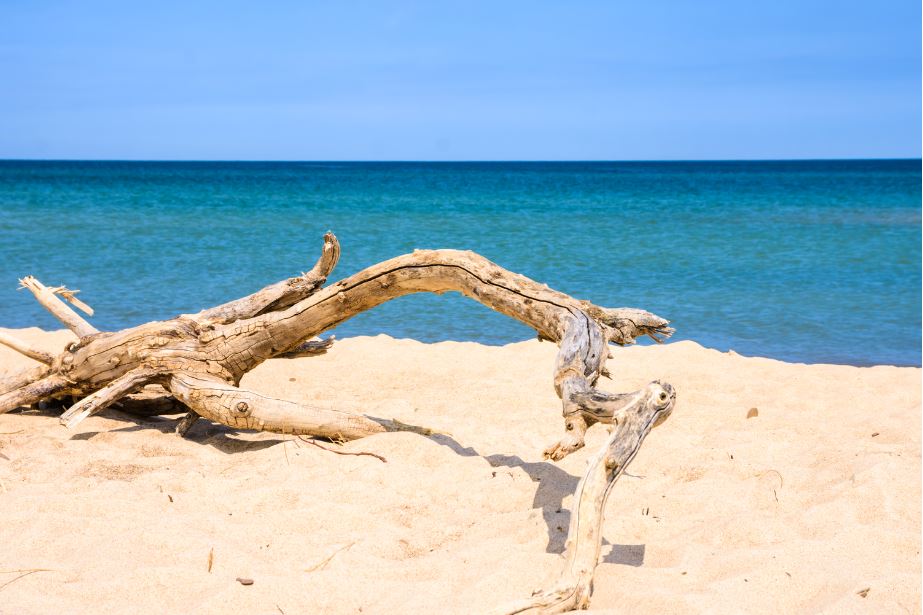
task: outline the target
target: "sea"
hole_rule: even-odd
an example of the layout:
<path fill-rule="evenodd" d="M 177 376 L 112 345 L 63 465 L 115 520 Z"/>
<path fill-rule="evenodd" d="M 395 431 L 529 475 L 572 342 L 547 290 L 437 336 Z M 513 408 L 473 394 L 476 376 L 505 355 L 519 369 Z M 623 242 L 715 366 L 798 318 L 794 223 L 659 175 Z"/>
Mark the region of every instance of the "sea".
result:
<path fill-rule="evenodd" d="M 47 285 L 67 285 L 96 310 L 91 322 L 101 330 L 115 330 L 191 312 L 239 297 L 310 268 L 319 254 L 324 231 L 335 231 L 343 250 L 333 281 L 377 262 L 419 248 L 465 248 L 559 290 L 609 307 L 640 307 L 672 320 L 676 340 L 691 340 L 710 348 L 794 362 L 917 366 L 921 365 L 921 160 L 909 160 L 728 161 L 724 162 L 192 162 L 0 161 L 0 327 L 61 328 L 25 291 L 17 290 L 18 279 L 31 273 Z M 384 334 L 429 342 L 457 340 L 499 345 L 535 337 L 532 329 L 455 293 L 402 297 L 351 319 L 332 332 L 338 337 Z"/>

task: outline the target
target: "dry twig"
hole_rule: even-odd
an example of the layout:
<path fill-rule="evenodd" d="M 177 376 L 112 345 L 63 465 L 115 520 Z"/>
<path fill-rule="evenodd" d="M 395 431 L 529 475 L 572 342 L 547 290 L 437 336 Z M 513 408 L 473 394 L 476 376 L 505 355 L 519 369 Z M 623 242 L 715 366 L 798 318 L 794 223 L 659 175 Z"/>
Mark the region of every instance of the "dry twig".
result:
<path fill-rule="evenodd" d="M 378 459 L 384 463 L 387 463 L 387 459 L 380 455 L 374 453 L 362 451 L 355 452 L 347 451 L 340 451 L 322 446 L 322 445 L 312 439 L 307 439 L 301 436 L 297 437 L 302 441 L 308 443 L 321 449 L 330 452 L 340 455 L 359 456 L 370 456 Z"/>

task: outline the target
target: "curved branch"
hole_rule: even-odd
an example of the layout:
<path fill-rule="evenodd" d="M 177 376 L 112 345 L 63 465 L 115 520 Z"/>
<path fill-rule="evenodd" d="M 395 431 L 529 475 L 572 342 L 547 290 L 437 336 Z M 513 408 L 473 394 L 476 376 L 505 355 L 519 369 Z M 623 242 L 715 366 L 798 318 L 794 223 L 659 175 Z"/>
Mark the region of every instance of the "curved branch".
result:
<path fill-rule="evenodd" d="M 171 388 L 183 404 L 200 403 L 189 407 L 201 415 L 236 427 L 349 438 L 395 429 L 396 423 L 322 409 L 305 410 L 300 406 L 234 388 L 245 374 L 269 358 L 324 349 L 324 345 L 304 342 L 360 313 L 397 297 L 420 292 L 458 292 L 535 329 L 540 337 L 561 343 L 554 376 L 555 389 L 562 401 L 566 432 L 564 438 L 545 452 L 555 461 L 584 446 L 584 433 L 593 423 L 614 421 L 620 408 L 630 401 L 627 397 L 609 395 L 593 389 L 600 375 L 606 375 L 607 343 L 629 344 L 639 335 L 669 335 L 668 321 L 643 310 L 627 308 L 610 309 L 579 300 L 521 275 L 509 271 L 473 252 L 453 250 L 420 250 L 379 263 L 323 289 L 321 285 L 340 257 L 337 238 L 327 233 L 323 253 L 314 268 L 303 276 L 275 284 L 247 297 L 201 313 L 86 338 L 65 350 L 53 363 L 50 369 L 71 381 L 74 395 L 89 395 L 143 366 L 162 374 L 183 374 L 172 379 Z M 237 396 L 250 395 L 258 411 L 242 418 L 207 395 L 204 401 L 179 396 L 209 389 L 205 382 L 191 383 L 185 378 L 203 378 L 214 386 L 231 387 Z"/>
<path fill-rule="evenodd" d="M 581 311 L 589 313 L 594 311 L 610 320 L 627 322 L 646 314 L 645 321 L 665 326 L 667 321 L 641 310 L 601 308 L 561 293 L 521 275 L 508 271 L 474 252 L 451 250 L 418 250 L 412 253 L 382 262 L 329 286 L 282 312 L 262 315 L 257 320 L 266 327 L 280 346 L 289 347 L 338 325 L 359 313 L 398 297 L 421 292 L 441 293 L 454 291 L 524 323 L 533 328 L 546 339 L 557 341 L 561 339 L 570 317 Z M 619 343 L 629 343 L 638 335 L 646 334 L 650 327 L 642 323 L 635 328 L 625 327 L 619 331 L 610 329 Z"/>
<path fill-rule="evenodd" d="M 302 276 L 306 278 L 322 278 L 326 279 L 334 269 L 339 260 L 341 251 L 340 245 L 337 239 L 333 233 L 329 231 L 323 237 L 324 243 L 322 253 L 311 270 Z"/>
<path fill-rule="evenodd" d="M 554 371 L 554 387 L 562 403 L 566 431 L 563 438 L 544 452 L 555 461 L 584 446 L 585 431 L 597 421 L 616 425 L 604 448 L 593 457 L 577 491 L 565 557 L 566 566 L 556 587 L 515 607 L 513 612 L 555 612 L 586 606 L 600 547 L 603 510 L 610 488 L 634 457 L 648 432 L 670 414 L 675 398 L 671 386 L 654 382 L 635 394 L 611 394 L 595 389 L 599 377 L 607 374 L 608 343 L 629 344 L 644 334 L 658 341 L 672 333 L 668 321 L 641 309 L 601 307 L 572 297 L 502 268 L 475 253 L 452 250 L 418 251 L 377 264 L 326 288 L 321 288 L 339 258 L 339 243 L 328 233 L 321 258 L 310 272 L 210 310 L 101 335 L 31 276 L 22 281 L 46 307 L 81 337 L 45 366 L 0 382 L 0 413 L 50 397 L 65 395 L 87 396 L 61 416 L 70 428 L 86 417 L 117 402 L 134 409 L 146 399 L 157 398 L 167 410 L 185 409 L 187 413 L 176 428 L 181 434 L 200 416 L 232 427 L 348 440 L 391 431 L 409 431 L 429 435 L 433 431 L 404 423 L 289 402 L 235 386 L 247 372 L 271 357 L 325 350 L 328 342 L 304 342 L 360 313 L 397 297 L 420 292 L 457 292 L 534 328 L 540 337 L 560 344 Z M 172 397 L 150 389 L 138 395 L 128 396 L 150 382 L 165 386 Z M 50 358 L 26 349 L 41 360 Z"/>
<path fill-rule="evenodd" d="M 339 260 L 340 248 L 338 241 L 331 232 L 324 234 L 324 243 L 321 255 L 311 270 L 299 276 L 278 282 L 250 295 L 200 312 L 192 317 L 200 323 L 227 324 L 243 319 L 251 318 L 263 313 L 284 309 L 309 296 L 321 288 Z"/>
<path fill-rule="evenodd" d="M 358 314 L 398 297 L 421 292 L 441 293 L 458 292 L 497 311 L 522 322 L 536 330 L 541 338 L 560 342 L 572 317 L 585 313 L 599 325 L 605 340 L 621 344 L 631 344 L 637 336 L 655 333 L 669 335 L 668 321 L 645 311 L 627 308 L 603 308 L 561 293 L 521 275 L 511 272 L 472 252 L 453 250 L 418 250 L 410 254 L 400 256 L 377 264 L 325 288 L 282 311 L 271 312 L 216 328 L 202 337 L 202 341 L 233 344 L 232 340 L 242 336 L 248 338 L 247 352 L 234 354 L 232 370 L 238 377 L 267 359 L 290 350 L 303 342 L 333 328 Z M 620 325 L 611 328 L 606 322 Z"/>
<path fill-rule="evenodd" d="M 558 613 L 587 608 L 592 588 L 592 581 L 600 554 L 602 537 L 601 531 L 606 501 L 612 487 L 634 458 L 651 429 L 664 421 L 671 413 L 675 404 L 675 393 L 670 385 L 654 382 L 634 395 L 635 400 L 619 422 L 602 448 L 589 460 L 587 469 L 575 492 L 574 507 L 570 522 L 562 572 L 553 588 L 523 601 L 503 611 L 509 614 L 541 614 Z"/>

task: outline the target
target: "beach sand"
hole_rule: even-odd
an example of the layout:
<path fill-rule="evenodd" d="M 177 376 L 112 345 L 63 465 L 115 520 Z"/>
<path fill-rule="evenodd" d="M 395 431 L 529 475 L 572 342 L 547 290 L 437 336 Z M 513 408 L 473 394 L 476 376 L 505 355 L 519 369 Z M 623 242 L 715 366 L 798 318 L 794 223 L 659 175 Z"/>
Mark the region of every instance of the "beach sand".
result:
<path fill-rule="evenodd" d="M 550 381 L 556 346 L 532 341 L 497 347 L 451 342 L 428 344 L 380 336 L 339 340 L 326 356 L 267 362 L 245 377 L 242 385 L 305 403 L 340 407 L 436 428 L 452 435 L 383 434 L 331 448 L 385 457 L 336 455 L 287 435 L 243 433 L 199 420 L 185 440 L 173 434 L 173 419 L 140 420 L 114 412 L 87 419 L 71 434 L 46 412 L 0 414 L 0 613 L 481 613 L 525 597 L 557 576 L 575 486 L 588 458 L 606 437 L 603 426 L 590 429 L 587 448 L 556 464 L 543 461 L 540 452 L 563 432 L 560 407 Z M 656 378 L 675 385 L 679 401 L 671 418 L 652 432 L 609 498 L 591 608 L 594 612 L 913 613 L 921 609 L 921 369 L 804 365 L 718 352 L 687 341 L 652 347 L 614 348 L 606 390 L 631 391 Z M 15 334 L 50 350 L 60 350 L 70 334 L 26 329 Z M 0 377 L 31 362 L 0 346 Z"/>

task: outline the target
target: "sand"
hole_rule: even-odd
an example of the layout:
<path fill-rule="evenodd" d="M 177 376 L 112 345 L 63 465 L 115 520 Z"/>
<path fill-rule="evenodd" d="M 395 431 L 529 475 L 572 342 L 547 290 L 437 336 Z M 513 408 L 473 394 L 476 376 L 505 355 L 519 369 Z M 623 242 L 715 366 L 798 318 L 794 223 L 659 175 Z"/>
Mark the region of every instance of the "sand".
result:
<path fill-rule="evenodd" d="M 269 361 L 244 378 L 244 386 L 308 403 L 358 410 L 437 428 L 451 435 L 428 438 L 406 433 L 380 435 L 346 444 L 339 450 L 384 456 L 339 456 L 288 436 L 238 432 L 200 421 L 185 440 L 173 434 L 173 420 L 140 420 L 116 413 L 91 417 L 70 434 L 50 412 L 0 414 L 0 613 L 480 613 L 526 596 L 557 575 L 575 485 L 589 455 L 605 438 L 603 427 L 592 428 L 587 447 L 558 464 L 541 461 L 541 449 L 558 438 L 563 425 L 550 378 L 556 347 L 532 341 L 494 348 L 468 343 L 425 344 L 382 336 L 341 340 L 323 357 Z M 607 506 L 603 550 L 591 604 L 595 612 L 910 613 L 921 611 L 921 369 L 914 368 L 801 365 L 714 351 L 689 341 L 614 350 L 608 390 L 633 390 L 653 378 L 669 381 L 679 392 L 674 416 L 651 433 L 626 475 L 616 484 Z M 62 347 L 69 334 L 28 329 L 16 333 L 52 351 Z M 31 363 L 0 346 L 0 376 Z M 25 576 L 9 571 L 44 569 Z"/>

